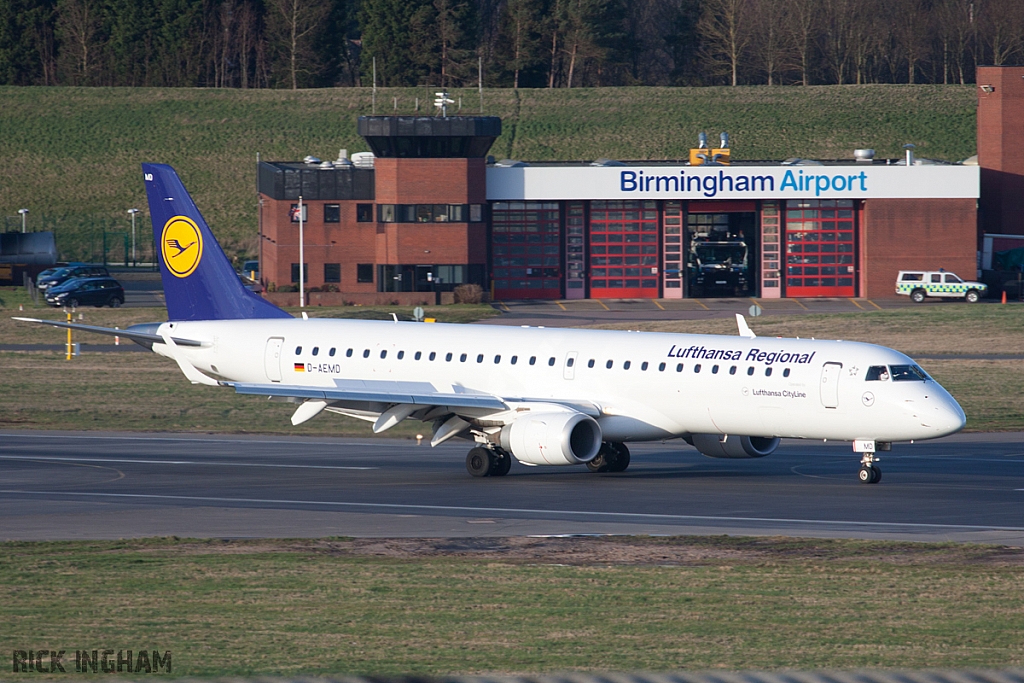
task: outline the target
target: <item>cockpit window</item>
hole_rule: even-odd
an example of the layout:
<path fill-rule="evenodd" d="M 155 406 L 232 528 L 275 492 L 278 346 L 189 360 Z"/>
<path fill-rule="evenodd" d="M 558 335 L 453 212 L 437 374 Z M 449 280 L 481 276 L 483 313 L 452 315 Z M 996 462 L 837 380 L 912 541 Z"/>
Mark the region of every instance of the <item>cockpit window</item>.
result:
<path fill-rule="evenodd" d="M 887 381 L 889 378 L 888 370 L 886 366 L 870 366 L 867 372 L 866 381 Z"/>
<path fill-rule="evenodd" d="M 889 367 L 892 375 L 892 381 L 925 381 L 931 378 L 919 367 L 915 365 L 894 365 Z"/>

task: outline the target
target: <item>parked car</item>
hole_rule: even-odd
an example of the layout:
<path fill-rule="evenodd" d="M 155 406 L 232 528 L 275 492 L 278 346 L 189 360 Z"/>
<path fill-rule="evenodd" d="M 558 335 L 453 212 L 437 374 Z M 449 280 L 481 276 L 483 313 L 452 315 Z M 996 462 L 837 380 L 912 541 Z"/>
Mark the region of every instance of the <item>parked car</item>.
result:
<path fill-rule="evenodd" d="M 913 302 L 920 303 L 931 297 L 946 298 L 961 298 L 970 303 L 975 303 L 988 291 L 988 286 L 982 283 L 971 281 L 965 281 L 953 273 L 944 271 L 899 271 L 896 286 L 896 294 L 909 296 Z"/>
<path fill-rule="evenodd" d="M 241 273 L 243 277 L 256 281 L 259 281 L 260 277 L 260 269 L 258 260 L 252 260 L 248 261 L 245 261 L 241 269 Z"/>
<path fill-rule="evenodd" d="M 42 273 L 37 277 L 36 286 L 40 291 L 45 291 L 54 286 L 63 283 L 72 278 L 77 278 L 110 277 L 108 270 L 102 266 L 88 265 L 81 264 L 77 265 L 72 265 L 58 269 L 54 272 L 44 277 Z"/>
<path fill-rule="evenodd" d="M 109 277 L 97 277 L 95 278 L 73 278 L 61 284 L 53 286 L 46 291 L 46 300 L 49 305 L 56 307 L 66 306 L 72 308 L 90 305 L 98 307 L 107 306 L 114 308 L 121 306 L 125 299 L 124 289 L 117 281 Z"/>

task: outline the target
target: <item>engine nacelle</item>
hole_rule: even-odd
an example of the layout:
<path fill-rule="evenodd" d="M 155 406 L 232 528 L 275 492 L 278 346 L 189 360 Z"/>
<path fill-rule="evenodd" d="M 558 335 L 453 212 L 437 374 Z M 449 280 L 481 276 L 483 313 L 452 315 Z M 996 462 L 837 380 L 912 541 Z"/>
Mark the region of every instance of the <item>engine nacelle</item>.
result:
<path fill-rule="evenodd" d="M 571 465 L 587 463 L 597 455 L 602 442 L 602 431 L 596 420 L 579 412 L 568 410 L 553 410 L 542 412 L 526 412 L 509 424 L 504 426 L 500 433 L 500 446 L 521 462 L 534 465 Z"/>
<path fill-rule="evenodd" d="M 779 437 L 758 437 L 712 434 L 693 434 L 688 441 L 699 451 L 706 456 L 716 458 L 755 458 L 767 456 L 776 450 L 780 442 Z"/>

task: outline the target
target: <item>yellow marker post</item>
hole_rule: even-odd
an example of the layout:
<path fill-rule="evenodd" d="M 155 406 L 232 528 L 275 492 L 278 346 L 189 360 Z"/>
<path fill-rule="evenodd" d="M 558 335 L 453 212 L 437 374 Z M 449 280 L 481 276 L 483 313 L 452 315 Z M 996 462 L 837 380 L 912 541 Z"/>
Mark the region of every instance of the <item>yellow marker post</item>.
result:
<path fill-rule="evenodd" d="M 66 360 L 71 360 L 72 356 L 72 329 L 68 327 L 67 332 L 67 341 L 66 356 Z M 70 323 L 72 322 L 72 313 L 69 311 L 67 311 L 67 322 Z"/>

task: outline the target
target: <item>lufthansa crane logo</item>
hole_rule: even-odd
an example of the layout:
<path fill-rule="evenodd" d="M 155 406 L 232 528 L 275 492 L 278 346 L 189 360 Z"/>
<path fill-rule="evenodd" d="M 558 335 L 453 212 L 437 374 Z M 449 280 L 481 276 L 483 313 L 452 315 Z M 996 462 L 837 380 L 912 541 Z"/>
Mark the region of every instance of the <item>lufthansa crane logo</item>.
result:
<path fill-rule="evenodd" d="M 196 223 L 189 218 L 182 216 L 175 216 L 167 221 L 162 232 L 161 244 L 164 263 L 172 274 L 180 278 L 188 277 L 195 271 L 201 259 L 203 248 L 202 235 Z"/>

